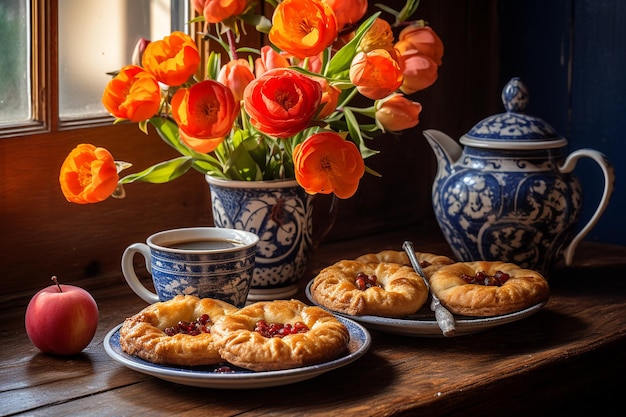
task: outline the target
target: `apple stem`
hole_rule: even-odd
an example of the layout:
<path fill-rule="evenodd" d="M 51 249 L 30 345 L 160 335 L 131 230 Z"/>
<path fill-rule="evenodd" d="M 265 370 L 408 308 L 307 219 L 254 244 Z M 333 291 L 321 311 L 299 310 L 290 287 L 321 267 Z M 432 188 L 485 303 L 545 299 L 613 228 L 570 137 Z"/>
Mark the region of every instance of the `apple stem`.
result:
<path fill-rule="evenodd" d="M 57 286 L 59 290 L 59 292 L 63 292 L 63 291 L 58 281 L 56 276 L 52 276 L 51 280 L 54 281 L 54 282 Z"/>

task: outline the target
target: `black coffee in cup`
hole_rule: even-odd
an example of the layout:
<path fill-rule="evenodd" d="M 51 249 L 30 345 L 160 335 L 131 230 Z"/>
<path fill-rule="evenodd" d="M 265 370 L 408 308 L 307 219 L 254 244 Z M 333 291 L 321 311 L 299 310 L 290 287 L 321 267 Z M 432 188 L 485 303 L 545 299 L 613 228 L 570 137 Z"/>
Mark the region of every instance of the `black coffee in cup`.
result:
<path fill-rule="evenodd" d="M 190 250 L 198 250 L 202 251 L 207 250 L 214 250 L 227 249 L 242 246 L 242 243 L 234 240 L 218 239 L 200 239 L 198 240 L 190 240 L 165 243 L 161 245 L 171 249 Z"/>

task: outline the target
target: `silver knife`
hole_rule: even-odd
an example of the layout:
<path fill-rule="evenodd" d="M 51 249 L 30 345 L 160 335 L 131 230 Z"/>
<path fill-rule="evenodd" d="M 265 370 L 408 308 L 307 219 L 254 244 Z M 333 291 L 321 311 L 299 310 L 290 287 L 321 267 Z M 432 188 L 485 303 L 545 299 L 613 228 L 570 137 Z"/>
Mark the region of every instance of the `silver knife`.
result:
<path fill-rule="evenodd" d="M 454 317 L 440 302 L 437 296 L 433 293 L 428 280 L 423 271 L 414 251 L 412 243 L 408 241 L 404 241 L 403 247 L 407 254 L 415 271 L 421 276 L 428 290 L 432 297 L 431 310 L 434 311 L 436 320 L 445 337 L 451 337 L 455 335 L 456 330 Z"/>

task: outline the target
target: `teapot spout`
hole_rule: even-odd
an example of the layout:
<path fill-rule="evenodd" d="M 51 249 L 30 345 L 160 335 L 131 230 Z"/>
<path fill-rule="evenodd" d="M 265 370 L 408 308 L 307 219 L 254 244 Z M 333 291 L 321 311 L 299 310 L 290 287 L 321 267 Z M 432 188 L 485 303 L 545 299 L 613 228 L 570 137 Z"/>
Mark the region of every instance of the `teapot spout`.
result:
<path fill-rule="evenodd" d="M 446 134 L 440 131 L 434 129 L 424 130 L 423 133 L 434 152 L 437 160 L 438 168 L 438 176 L 441 176 L 445 173 L 449 173 L 453 164 L 459 159 L 462 153 L 462 148 L 456 141 Z"/>

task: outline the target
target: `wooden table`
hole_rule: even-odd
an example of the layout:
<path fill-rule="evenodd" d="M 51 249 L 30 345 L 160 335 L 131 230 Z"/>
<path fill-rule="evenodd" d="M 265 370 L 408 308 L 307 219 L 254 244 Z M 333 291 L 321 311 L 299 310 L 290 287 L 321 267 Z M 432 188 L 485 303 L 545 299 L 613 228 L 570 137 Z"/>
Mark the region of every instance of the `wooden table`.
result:
<path fill-rule="evenodd" d="M 91 416 L 188 415 L 234 416 L 307 415 L 375 416 L 408 415 L 436 416 L 541 415 L 611 415 L 608 410 L 621 406 L 620 397 L 626 383 L 626 248 L 585 242 L 579 249 L 574 267 L 556 269 L 550 277 L 552 295 L 544 309 L 527 318 L 476 334 L 450 338 L 409 337 L 371 331 L 373 342 L 367 353 L 356 362 L 309 380 L 279 387 L 241 390 L 206 389 L 175 384 L 133 371 L 112 360 L 104 351 L 103 338 L 109 330 L 146 305 L 119 279 L 119 285 L 93 290 L 101 312 L 99 328 L 93 341 L 82 354 L 67 359 L 40 354 L 29 342 L 23 327 L 24 306 L 0 307 L 2 347 L 0 355 L 0 415 Z M 450 254 L 441 236 L 415 231 L 397 231 L 352 241 L 324 244 L 316 252 L 311 263 L 311 269 L 302 286 L 322 267 L 339 260 L 385 249 L 400 249 L 404 239 L 412 240 L 417 251 Z M 300 291 L 299 298 L 306 300 Z"/>

